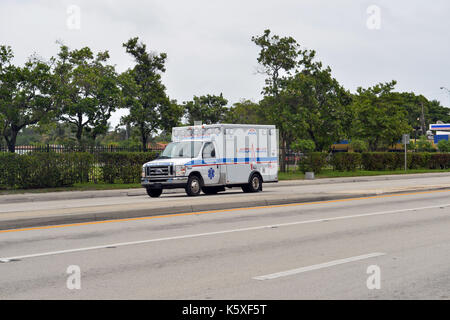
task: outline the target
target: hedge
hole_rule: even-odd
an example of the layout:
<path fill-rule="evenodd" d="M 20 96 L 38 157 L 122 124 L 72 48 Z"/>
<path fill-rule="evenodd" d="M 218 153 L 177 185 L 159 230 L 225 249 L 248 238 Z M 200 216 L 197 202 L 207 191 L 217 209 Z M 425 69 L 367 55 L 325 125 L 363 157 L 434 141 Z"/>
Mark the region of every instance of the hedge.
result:
<path fill-rule="evenodd" d="M 94 154 L 80 152 L 64 153 L 42 152 L 44 153 L 33 153 L 22 155 L 10 153 L 0 153 L 0 189 L 18 189 L 71 186 L 75 183 L 101 180 L 106 183 L 139 183 L 143 164 L 154 159 L 157 154 L 152 152 L 109 152 Z M 380 170 L 395 170 L 404 168 L 404 153 L 335 153 L 329 159 L 327 153 L 312 152 L 300 159 L 299 164 L 299 169 L 304 172 L 312 171 L 319 174 L 325 166 L 331 165 L 335 170 L 344 171 L 353 171 L 359 169 L 373 171 Z M 407 165 L 409 169 L 450 169 L 450 153 L 407 153 Z"/>
<path fill-rule="evenodd" d="M 106 183 L 122 183 L 127 184 L 140 182 L 142 165 L 147 162 L 155 159 L 156 153 L 150 152 L 109 152 L 94 154 L 80 152 L 64 153 L 42 152 L 44 153 L 33 153 L 22 155 L 10 153 L 0 153 L 0 189 L 20 189 L 39 188 L 62 187 L 70 186 L 78 182 L 83 183 L 92 181 L 97 182 L 101 180 Z"/>
<path fill-rule="evenodd" d="M 94 163 L 94 157 L 88 153 L 50 153 L 33 153 L 21 155 L 10 153 L 0 153 L 0 188 L 25 189 L 31 188 L 60 187 L 71 186 L 76 182 L 84 182 L 88 180 Z"/>
<path fill-rule="evenodd" d="M 350 152 L 348 153 L 335 153 L 331 158 L 331 165 L 333 166 L 334 170 L 343 171 L 355 171 L 361 167 L 361 161 L 362 157 L 360 153 L 356 153 Z"/>
<path fill-rule="evenodd" d="M 404 153 L 374 152 L 372 153 L 362 153 L 362 157 L 361 162 L 363 170 L 374 171 L 395 170 L 400 169 L 404 167 Z"/>
<path fill-rule="evenodd" d="M 337 153 L 332 156 L 330 163 L 335 170 L 344 171 L 353 171 L 359 168 L 369 171 L 386 171 L 404 169 L 404 153 L 373 152 L 375 153 L 363 153 L 358 155 L 358 153 Z M 450 153 L 425 153 L 407 153 L 407 169 L 450 169 Z"/>
<path fill-rule="evenodd" d="M 431 169 L 450 169 L 450 153 L 434 153 L 430 155 L 430 158 L 428 168 Z"/>
<path fill-rule="evenodd" d="M 386 152 L 362 153 L 337 153 L 333 154 L 329 162 L 334 170 L 343 171 L 354 171 L 358 169 L 361 169 L 369 171 L 382 171 L 399 170 L 404 168 L 404 153 L 390 153 Z M 450 169 L 450 153 L 430 153 L 424 152 L 422 153 L 407 153 L 407 169 Z"/>
<path fill-rule="evenodd" d="M 140 182 L 141 173 L 143 164 L 154 159 L 155 159 L 156 153 L 150 152 L 107 152 L 98 154 L 98 160 L 101 171 L 101 178 L 106 183 L 115 183 L 120 182 L 126 184 Z"/>
<path fill-rule="evenodd" d="M 312 153 L 308 153 L 299 160 L 299 168 L 303 173 L 308 172 L 320 173 L 322 170 L 327 164 L 327 158 L 328 154 L 327 153 L 315 152 L 310 152 Z"/>

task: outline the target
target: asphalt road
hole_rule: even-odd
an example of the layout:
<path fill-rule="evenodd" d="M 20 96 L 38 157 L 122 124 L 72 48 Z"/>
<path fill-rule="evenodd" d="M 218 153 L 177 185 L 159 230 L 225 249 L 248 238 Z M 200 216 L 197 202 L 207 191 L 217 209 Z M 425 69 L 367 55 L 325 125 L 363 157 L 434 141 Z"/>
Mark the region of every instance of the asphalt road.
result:
<path fill-rule="evenodd" d="M 450 299 L 450 189 L 406 195 L 391 195 L 368 199 L 338 200 L 312 204 L 307 203 L 275 206 L 255 209 L 245 208 L 214 213 L 192 214 L 109 222 L 21 231 L 0 231 L 0 299 L 435 299 Z M 80 268 L 81 289 L 67 289 L 68 267 L 74 265 Z M 380 289 L 369 289 L 367 285 L 368 278 L 372 279 L 379 274 Z"/>
<path fill-rule="evenodd" d="M 392 180 L 388 180 L 384 177 L 370 177 L 335 179 L 323 179 L 311 181 L 283 181 L 277 184 L 265 184 L 263 193 L 244 194 L 240 188 L 235 188 L 213 196 L 186 197 L 184 190 L 168 190 L 159 198 L 150 198 L 145 194 L 145 190 L 138 190 L 130 191 L 135 196 L 116 196 L 75 199 L 66 199 L 71 193 L 62 193 L 57 195 L 61 198 L 45 201 L 30 201 L 30 195 L 22 195 L 0 196 L 0 230 L 41 225 L 56 224 L 145 216 L 219 209 L 224 209 L 294 202 L 302 202 L 341 198 L 360 197 L 379 194 L 437 189 L 450 188 L 450 176 L 445 174 L 427 174 L 423 175 L 394 176 Z M 46 194 L 32 196 L 47 198 Z M 22 201 L 4 201 L 14 199 Z"/>

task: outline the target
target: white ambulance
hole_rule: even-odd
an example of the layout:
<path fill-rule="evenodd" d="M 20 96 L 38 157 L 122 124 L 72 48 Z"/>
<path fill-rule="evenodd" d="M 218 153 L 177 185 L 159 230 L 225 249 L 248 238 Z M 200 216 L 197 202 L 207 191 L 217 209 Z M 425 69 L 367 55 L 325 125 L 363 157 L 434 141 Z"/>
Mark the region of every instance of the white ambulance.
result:
<path fill-rule="evenodd" d="M 150 197 L 159 197 L 164 189 L 184 188 L 189 196 L 198 196 L 202 190 L 205 194 L 214 194 L 220 191 L 225 191 L 225 187 L 241 187 L 244 192 L 257 192 L 262 191 L 262 184 L 268 182 L 278 182 L 278 135 L 275 126 L 271 125 L 212 124 L 182 127 L 175 127 L 172 131 L 172 140 L 158 158 L 143 165 L 141 183 Z"/>

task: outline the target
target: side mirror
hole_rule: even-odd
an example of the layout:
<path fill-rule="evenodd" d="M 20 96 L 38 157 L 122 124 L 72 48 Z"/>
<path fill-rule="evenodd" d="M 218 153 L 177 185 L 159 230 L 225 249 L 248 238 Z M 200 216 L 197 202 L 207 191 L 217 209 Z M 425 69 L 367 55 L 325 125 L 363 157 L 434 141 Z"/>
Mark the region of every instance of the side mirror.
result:
<path fill-rule="evenodd" d="M 212 150 L 211 155 L 212 158 L 215 158 L 216 157 L 215 152 L 215 150 Z"/>

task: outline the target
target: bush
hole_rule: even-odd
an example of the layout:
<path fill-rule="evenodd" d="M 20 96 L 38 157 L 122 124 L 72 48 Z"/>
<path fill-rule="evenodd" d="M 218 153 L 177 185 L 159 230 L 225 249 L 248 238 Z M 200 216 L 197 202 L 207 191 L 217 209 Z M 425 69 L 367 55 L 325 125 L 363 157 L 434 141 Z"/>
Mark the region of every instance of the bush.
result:
<path fill-rule="evenodd" d="M 5 153 L 1 152 L 0 155 L 0 189 L 5 189 L 16 184 L 16 176 L 19 171 L 20 164 L 17 160 L 18 156 L 17 154 L 9 153 Z"/>
<path fill-rule="evenodd" d="M 362 166 L 364 170 L 374 171 L 391 170 L 396 170 L 404 168 L 404 153 L 362 153 Z M 422 153 L 407 153 L 407 169 L 446 169 L 450 168 L 450 154 L 438 153 Z"/>
<path fill-rule="evenodd" d="M 349 147 L 355 152 L 359 152 L 359 153 L 363 152 L 367 152 L 369 148 L 368 144 L 366 141 L 357 139 L 352 139 L 349 145 Z"/>
<path fill-rule="evenodd" d="M 446 140 L 440 140 L 438 143 L 438 148 L 440 152 L 450 152 L 450 141 Z"/>
<path fill-rule="evenodd" d="M 71 186 L 76 182 L 81 182 L 88 179 L 93 166 L 93 156 L 87 153 L 69 153 L 63 154 L 48 152 L 43 153 L 32 153 L 23 155 L 8 153 L 0 153 L 0 188 L 16 188 L 20 189 Z"/>
<path fill-rule="evenodd" d="M 450 167 L 450 154 L 444 153 L 434 153 L 436 154 L 431 154 L 429 164 L 429 168 L 432 169 L 449 169 Z"/>
<path fill-rule="evenodd" d="M 348 153 L 334 153 L 331 159 L 331 165 L 333 166 L 334 170 L 343 171 L 356 171 L 356 169 L 360 168 L 361 164 L 361 161 L 362 157 L 360 153 L 355 153 L 352 152 Z"/>
<path fill-rule="evenodd" d="M 430 164 L 431 154 L 429 153 L 408 153 L 407 157 L 408 157 L 407 161 L 409 170 L 410 169 L 428 169 Z"/>
<path fill-rule="evenodd" d="M 303 173 L 308 172 L 313 172 L 317 174 L 321 172 L 323 168 L 327 165 L 327 155 L 326 153 L 316 152 L 311 152 L 302 157 L 299 162 L 299 168 Z"/>
<path fill-rule="evenodd" d="M 22 155 L 11 153 L 0 153 L 0 189 L 17 189 L 61 187 L 70 186 L 77 182 L 83 183 L 96 180 L 97 171 L 103 181 L 107 183 L 112 183 L 119 182 L 127 184 L 140 182 L 140 177 L 143 164 L 155 158 L 156 153 L 144 152 L 121 152 L 117 153 L 111 152 L 98 154 L 97 157 L 92 154 L 84 152 L 56 153 L 50 152 L 44 152 L 40 153 L 31 153 Z"/>
<path fill-rule="evenodd" d="M 107 152 L 98 154 L 98 159 L 101 171 L 102 180 L 106 183 L 115 183 L 119 181 L 125 184 L 140 182 L 141 173 L 143 164 L 154 159 L 155 159 L 156 153 L 148 152 L 114 152 L 116 153 Z"/>
<path fill-rule="evenodd" d="M 300 140 L 296 140 L 291 146 L 291 149 L 295 151 L 300 151 L 306 153 L 313 152 L 316 148 L 316 146 L 313 140 L 308 140 L 298 139 Z"/>
<path fill-rule="evenodd" d="M 433 147 L 433 145 L 430 141 L 429 142 L 425 136 L 421 136 L 419 140 L 416 141 L 416 145 L 417 151 L 422 152 L 433 152 L 437 150 Z"/>
<path fill-rule="evenodd" d="M 362 158 L 361 162 L 364 170 L 372 171 L 395 170 L 400 169 L 404 167 L 404 153 L 374 152 L 372 153 L 362 153 Z"/>

